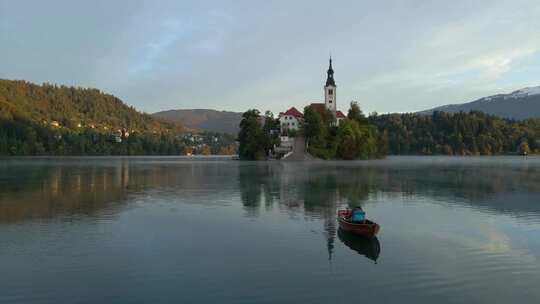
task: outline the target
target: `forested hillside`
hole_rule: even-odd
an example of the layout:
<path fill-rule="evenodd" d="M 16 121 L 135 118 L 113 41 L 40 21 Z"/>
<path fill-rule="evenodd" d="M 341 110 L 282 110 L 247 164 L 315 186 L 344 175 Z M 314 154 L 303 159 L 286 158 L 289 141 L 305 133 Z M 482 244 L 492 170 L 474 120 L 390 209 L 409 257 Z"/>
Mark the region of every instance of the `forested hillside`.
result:
<path fill-rule="evenodd" d="M 183 143 L 175 137 L 181 129 L 179 125 L 160 121 L 147 114 L 141 113 L 123 103 L 120 99 L 95 89 L 90 89 L 52 85 L 48 84 L 38 85 L 23 81 L 0 80 L 0 155 L 105 155 L 180 154 L 183 149 Z"/>
<path fill-rule="evenodd" d="M 132 107 L 128 106 L 115 96 L 103 93 L 96 89 L 92 89 L 52 85 L 48 84 L 38 85 L 24 81 L 0 80 L 0 118 L 10 118 L 14 112 L 34 122 L 45 124 L 52 124 L 71 129 L 83 127 L 89 127 L 101 130 L 112 130 L 125 129 L 140 132 L 161 132 L 175 130 L 179 124 L 165 123 L 154 118 L 148 114 L 138 112 Z"/>
<path fill-rule="evenodd" d="M 540 152 L 540 119 L 532 119 L 521 121 L 508 120 L 480 112 L 461 112 L 457 113 L 435 112 L 430 115 L 408 114 L 391 114 L 370 116 L 369 121 L 378 128 L 381 148 L 387 150 L 389 154 L 397 155 L 420 154 L 429 155 L 434 154 L 457 155 L 489 155 Z"/>

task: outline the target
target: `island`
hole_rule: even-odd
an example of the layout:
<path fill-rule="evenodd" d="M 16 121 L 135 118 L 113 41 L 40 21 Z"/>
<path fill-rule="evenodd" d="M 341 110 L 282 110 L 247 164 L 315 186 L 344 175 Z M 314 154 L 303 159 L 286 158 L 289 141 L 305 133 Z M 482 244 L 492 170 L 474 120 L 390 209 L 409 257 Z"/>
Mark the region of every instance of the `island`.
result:
<path fill-rule="evenodd" d="M 540 119 L 533 118 L 522 120 L 507 119 L 477 111 L 449 113 L 441 111 L 410 113 L 379 114 L 373 113 L 366 117 L 361 110 L 358 102 L 351 101 L 347 116 L 337 109 L 337 89 L 331 57 L 324 87 L 324 103 L 312 103 L 304 107 L 303 113 L 294 107 L 280 113 L 277 118 L 267 110 L 263 116 L 258 109 L 252 109 L 243 113 L 238 136 L 239 146 L 238 152 L 240 159 L 249 160 L 280 159 L 311 160 L 309 159 L 343 160 L 382 158 L 386 155 L 451 155 L 462 156 L 515 154 L 524 155 L 540 153 Z"/>

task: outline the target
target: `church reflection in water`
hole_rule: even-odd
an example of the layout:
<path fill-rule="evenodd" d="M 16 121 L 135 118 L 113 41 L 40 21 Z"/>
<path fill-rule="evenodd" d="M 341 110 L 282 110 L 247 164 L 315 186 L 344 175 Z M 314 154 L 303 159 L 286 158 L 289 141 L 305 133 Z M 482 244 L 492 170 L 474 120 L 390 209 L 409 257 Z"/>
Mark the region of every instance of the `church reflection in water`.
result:
<path fill-rule="evenodd" d="M 239 183 L 242 201 L 247 216 L 257 216 L 262 204 L 267 208 L 271 208 L 275 205 L 283 211 L 288 213 L 292 216 L 302 216 L 322 221 L 325 241 L 329 260 L 331 260 L 335 247 L 335 240 L 338 233 L 337 213 L 338 209 L 348 206 L 361 206 L 369 196 L 372 189 L 370 185 L 359 181 L 360 178 L 364 178 L 361 171 L 351 175 L 345 182 L 341 180 L 339 168 L 313 165 L 307 166 L 301 163 L 270 163 L 272 164 L 239 165 Z M 341 235 L 340 231 L 339 239 L 348 247 L 372 260 L 376 261 L 380 252 L 380 245 L 378 239 L 368 240 L 361 240 L 354 236 Z"/>
<path fill-rule="evenodd" d="M 293 218 L 322 222 L 323 239 L 330 259 L 336 247 L 335 239 L 339 238 L 345 246 L 366 257 L 375 261 L 380 253 L 380 245 L 377 238 L 368 242 L 338 233 L 336 218 L 337 209 L 362 205 L 369 211 L 369 204 L 374 204 L 382 197 L 386 199 L 420 196 L 429 199 L 434 203 L 454 204 L 517 217 L 540 219 L 540 204 L 535 203 L 540 199 L 540 171 L 536 167 L 520 166 L 509 170 L 505 167 L 458 165 L 439 165 L 436 169 L 431 165 L 386 164 L 377 166 L 326 162 L 308 164 L 304 163 L 264 162 L 208 162 L 119 158 L 110 160 L 83 161 L 76 159 L 72 161 L 37 161 L 32 165 L 7 162 L 0 163 L 0 225 L 38 219 L 93 217 L 118 214 L 138 196 L 150 192 L 165 196 L 189 198 L 193 202 L 200 201 L 196 195 L 205 195 L 205 202 L 224 201 L 235 203 L 239 200 L 246 217 L 257 217 L 260 213 L 276 210 Z"/>
<path fill-rule="evenodd" d="M 378 166 L 372 165 L 357 166 L 340 163 L 311 163 L 313 164 L 277 162 L 273 163 L 240 164 L 238 176 L 242 202 L 248 216 L 256 216 L 260 210 L 259 206 L 264 202 L 265 209 L 277 207 L 293 216 L 300 216 L 322 220 L 328 256 L 331 260 L 335 245 L 336 236 L 350 249 L 374 261 L 379 257 L 381 246 L 378 239 L 367 240 L 338 232 L 336 214 L 338 209 L 376 203 L 382 195 L 385 199 L 395 199 L 412 198 L 416 196 L 427 197 L 434 203 L 454 204 L 487 212 L 502 213 L 517 217 L 540 218 L 540 204 L 535 204 L 540 198 L 540 171 L 533 166 L 517 166 L 510 170 L 504 167 L 468 164 L 439 164 L 435 166 L 431 163 L 419 164 L 397 163 L 393 166 L 386 164 Z"/>

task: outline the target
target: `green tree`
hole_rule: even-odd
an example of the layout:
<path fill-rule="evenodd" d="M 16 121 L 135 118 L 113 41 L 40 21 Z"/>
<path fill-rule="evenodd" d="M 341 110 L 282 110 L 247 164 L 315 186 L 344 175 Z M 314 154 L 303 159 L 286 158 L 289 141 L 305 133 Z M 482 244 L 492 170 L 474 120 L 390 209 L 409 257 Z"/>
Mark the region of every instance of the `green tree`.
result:
<path fill-rule="evenodd" d="M 355 101 L 351 101 L 350 106 L 347 117 L 349 119 L 358 122 L 358 123 L 363 125 L 368 124 L 368 121 L 363 113 L 360 108 L 359 104 Z"/>
<path fill-rule="evenodd" d="M 367 159 L 376 157 L 378 150 L 377 146 L 378 142 L 374 128 L 366 125 L 360 125 L 358 121 L 354 120 L 346 119 L 340 122 L 337 136 L 338 140 L 338 157 L 349 160 L 356 159 Z"/>
<path fill-rule="evenodd" d="M 240 129 L 238 137 L 239 144 L 239 158 L 247 160 L 261 160 L 265 158 L 266 154 L 265 147 L 266 149 L 266 140 L 260 121 L 260 115 L 258 110 L 253 109 L 247 111 L 242 115 L 242 119 L 240 123 Z"/>
<path fill-rule="evenodd" d="M 263 130 L 265 140 L 264 144 L 265 148 L 265 152 L 273 149 L 274 145 L 279 145 L 279 134 L 280 126 L 279 119 L 274 118 L 274 114 L 270 111 L 265 111 Z"/>
<path fill-rule="evenodd" d="M 338 154 L 342 159 L 349 160 L 356 159 L 359 154 L 358 144 L 359 140 L 356 136 L 359 136 L 358 128 L 358 124 L 356 121 L 347 119 L 348 120 L 343 120 L 340 124 L 338 132 Z"/>
<path fill-rule="evenodd" d="M 308 147 L 308 152 L 313 155 L 325 159 L 334 158 L 334 152 L 329 147 L 328 135 L 329 133 L 328 125 L 323 119 L 319 113 L 309 106 L 304 109 L 304 118 L 303 131 Z"/>

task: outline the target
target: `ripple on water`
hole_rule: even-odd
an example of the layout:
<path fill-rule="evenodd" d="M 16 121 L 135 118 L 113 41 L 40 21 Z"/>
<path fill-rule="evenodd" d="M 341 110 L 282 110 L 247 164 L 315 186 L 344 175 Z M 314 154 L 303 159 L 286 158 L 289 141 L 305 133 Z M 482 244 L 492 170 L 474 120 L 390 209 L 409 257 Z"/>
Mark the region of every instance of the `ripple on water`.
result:
<path fill-rule="evenodd" d="M 19 162 L 16 177 L 0 172 L 0 251 L 0 303 L 56 303 L 71 299 L 76 302 L 282 303 L 320 303 L 357 301 L 357 291 L 362 301 L 382 303 L 485 303 L 532 302 L 540 297 L 535 284 L 540 281 L 540 244 L 536 237 L 540 229 L 539 187 L 540 165 L 523 166 L 523 161 L 502 159 L 392 158 L 374 162 L 334 162 L 311 164 L 198 162 L 153 159 L 92 161 L 81 165 L 77 160 L 56 165 L 54 160 L 35 164 Z M 361 204 L 382 227 L 380 238 L 381 251 L 376 264 L 353 246 L 343 243 L 336 233 L 335 215 L 339 207 Z"/>

